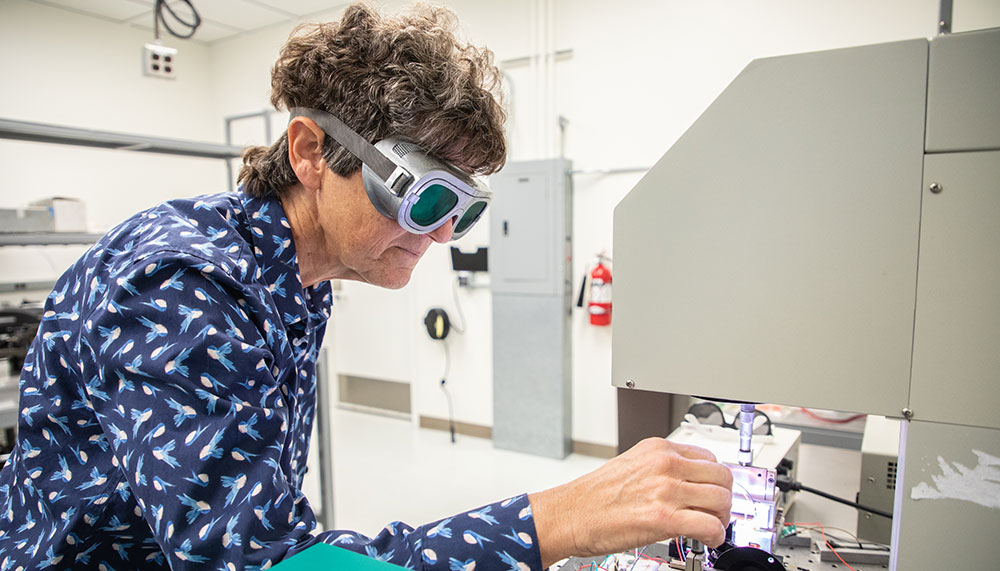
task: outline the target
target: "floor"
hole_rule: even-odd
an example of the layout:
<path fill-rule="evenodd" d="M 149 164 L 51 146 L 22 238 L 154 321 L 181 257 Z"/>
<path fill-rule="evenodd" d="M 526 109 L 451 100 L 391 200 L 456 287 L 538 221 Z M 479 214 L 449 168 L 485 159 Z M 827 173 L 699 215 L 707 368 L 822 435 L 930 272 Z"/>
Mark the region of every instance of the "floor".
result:
<path fill-rule="evenodd" d="M 398 520 L 416 526 L 522 493 L 537 491 L 561 484 L 599 467 L 605 460 L 577 455 L 558 460 L 494 449 L 490 440 L 459 435 L 454 445 L 446 432 L 420 428 L 408 421 L 342 409 L 332 411 L 335 519 L 336 527 L 374 535 L 389 522 Z M 798 478 L 805 484 L 845 498 L 854 498 L 858 488 L 860 452 L 810 445 L 801 445 Z M 857 511 L 817 496 L 798 494 L 794 516 L 800 522 L 816 522 L 855 531 Z M 318 507 L 320 498 L 318 492 L 307 488 L 311 501 Z"/>
<path fill-rule="evenodd" d="M 574 454 L 559 460 L 494 449 L 491 440 L 459 435 L 453 445 L 447 432 L 420 428 L 408 421 L 337 408 L 332 411 L 335 520 L 336 527 L 374 535 L 391 521 L 402 521 L 414 526 L 433 521 L 522 493 L 538 491 L 564 483 L 599 467 L 605 460 Z M 311 502 L 318 506 L 320 497 L 307 489 Z"/>

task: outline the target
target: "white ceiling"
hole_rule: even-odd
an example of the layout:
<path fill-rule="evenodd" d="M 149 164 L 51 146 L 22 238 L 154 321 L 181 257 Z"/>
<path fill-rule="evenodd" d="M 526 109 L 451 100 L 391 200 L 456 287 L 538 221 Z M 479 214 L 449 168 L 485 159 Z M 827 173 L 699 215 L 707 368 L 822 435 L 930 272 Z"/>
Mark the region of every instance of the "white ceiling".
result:
<path fill-rule="evenodd" d="M 329 11 L 344 5 L 343 0 L 190 0 L 203 21 L 191 40 L 207 43 L 232 37 L 275 24 L 295 21 L 316 13 Z M 152 33 L 154 29 L 153 0 L 30 0 L 37 3 L 112 22 L 148 30 Z M 188 17 L 190 12 L 184 2 L 168 0 L 168 4 L 181 16 Z M 174 21 L 167 12 L 165 16 L 172 29 L 185 34 L 189 29 Z M 161 39 L 167 40 L 170 36 L 161 24 L 160 33 Z"/>

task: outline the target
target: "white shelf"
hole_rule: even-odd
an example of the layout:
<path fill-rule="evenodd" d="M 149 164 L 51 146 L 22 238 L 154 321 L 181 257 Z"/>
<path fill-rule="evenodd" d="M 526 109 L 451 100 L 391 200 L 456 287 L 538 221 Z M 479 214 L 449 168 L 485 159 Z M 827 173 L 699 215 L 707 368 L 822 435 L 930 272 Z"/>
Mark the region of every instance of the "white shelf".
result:
<path fill-rule="evenodd" d="M 90 233 L 55 232 L 26 232 L 24 233 L 0 233 L 0 246 L 36 246 L 59 245 L 89 245 L 94 243 L 104 235 L 100 234 Z"/>
<path fill-rule="evenodd" d="M 133 151 L 221 159 L 239 158 L 242 154 L 242 148 L 238 146 L 164 138 L 78 128 L 41 123 L 0 118 L 0 139 L 8 139 L 73 145 Z"/>

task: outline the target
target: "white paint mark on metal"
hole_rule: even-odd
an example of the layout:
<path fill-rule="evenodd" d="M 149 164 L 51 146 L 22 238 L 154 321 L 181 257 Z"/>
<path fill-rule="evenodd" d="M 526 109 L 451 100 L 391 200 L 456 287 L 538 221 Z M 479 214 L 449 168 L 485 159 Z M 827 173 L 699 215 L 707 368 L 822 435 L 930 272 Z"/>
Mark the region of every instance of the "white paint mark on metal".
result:
<path fill-rule="evenodd" d="M 1000 458 L 977 450 L 971 450 L 978 458 L 978 465 L 973 468 L 969 468 L 957 462 L 949 463 L 939 456 L 938 462 L 942 475 L 931 475 L 932 484 L 922 482 L 913 487 L 910 495 L 913 500 L 934 499 L 953 499 L 966 501 L 994 509 L 1000 509 Z"/>

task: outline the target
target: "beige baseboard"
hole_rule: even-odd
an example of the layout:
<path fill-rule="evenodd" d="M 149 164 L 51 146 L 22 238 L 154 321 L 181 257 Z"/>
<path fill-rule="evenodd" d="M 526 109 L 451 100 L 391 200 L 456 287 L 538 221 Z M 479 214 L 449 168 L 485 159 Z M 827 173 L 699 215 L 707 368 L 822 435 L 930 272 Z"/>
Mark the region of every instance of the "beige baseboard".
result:
<path fill-rule="evenodd" d="M 617 453 L 615 446 L 606 445 L 588 442 L 573 440 L 573 453 L 599 458 L 608 459 L 615 457 Z"/>
<path fill-rule="evenodd" d="M 600 458 L 609 459 L 616 455 L 616 447 L 588 442 L 574 440 L 572 444 L 572 453 Z M 461 422 L 455 422 L 455 430 L 456 434 L 488 439 L 492 439 L 492 430 L 490 426 Z M 449 423 L 447 419 L 426 416 L 420 415 L 418 425 L 422 428 L 427 428 L 436 430 L 449 431 Z"/>
<path fill-rule="evenodd" d="M 488 439 L 492 439 L 492 428 L 488 426 L 462 422 L 455 422 L 455 430 L 456 434 Z M 447 419 L 442 419 L 434 417 L 420 416 L 420 420 L 419 424 L 421 428 L 427 428 L 449 432 L 449 423 Z"/>

